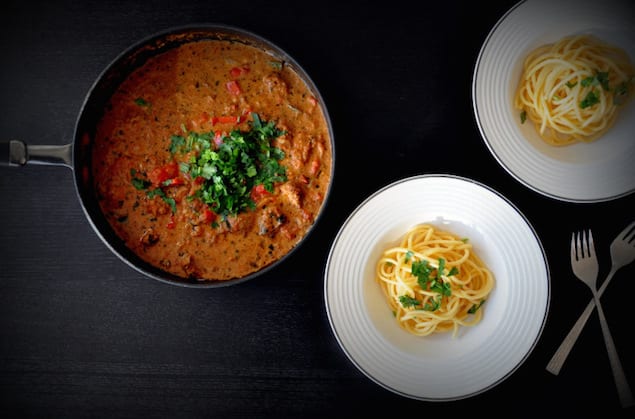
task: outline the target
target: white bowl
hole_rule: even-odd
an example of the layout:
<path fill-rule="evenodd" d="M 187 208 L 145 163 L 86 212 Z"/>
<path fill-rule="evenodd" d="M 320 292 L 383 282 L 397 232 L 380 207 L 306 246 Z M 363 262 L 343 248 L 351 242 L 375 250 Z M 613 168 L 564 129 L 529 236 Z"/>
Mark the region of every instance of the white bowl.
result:
<path fill-rule="evenodd" d="M 514 108 L 513 99 L 520 77 L 524 59 L 529 52 L 540 45 L 556 42 L 565 36 L 579 34 L 591 34 L 625 50 L 635 64 L 635 3 L 616 0 L 593 1 L 589 0 L 528 0 L 519 3 L 505 14 L 492 29 L 482 46 L 474 71 L 472 89 L 473 108 L 482 137 L 496 160 L 517 180 L 534 191 L 557 200 L 582 203 L 608 201 L 635 192 L 635 99 L 620 109 L 615 125 L 602 137 L 591 143 L 581 143 L 563 147 L 553 147 L 543 142 L 530 120 L 521 125 L 519 110 Z"/>
<path fill-rule="evenodd" d="M 521 365 L 537 343 L 546 321 L 550 295 L 549 269 L 543 248 L 533 228 L 515 206 L 494 190 L 470 179 L 447 175 L 423 175 L 404 179 L 382 188 L 364 201 L 348 218 L 338 233 L 330 251 L 325 270 L 325 299 L 328 317 L 334 334 L 342 349 L 356 367 L 374 381 L 389 390 L 407 397 L 424 400 L 456 400 L 480 393 L 500 383 Z M 403 330 L 396 322 L 375 278 L 375 266 L 383 250 L 397 242 L 410 227 L 422 223 L 429 223 L 469 239 L 477 253 L 494 274 L 496 284 L 484 306 L 483 318 L 477 326 L 461 328 L 454 339 L 451 332 L 422 337 L 413 335 Z"/>

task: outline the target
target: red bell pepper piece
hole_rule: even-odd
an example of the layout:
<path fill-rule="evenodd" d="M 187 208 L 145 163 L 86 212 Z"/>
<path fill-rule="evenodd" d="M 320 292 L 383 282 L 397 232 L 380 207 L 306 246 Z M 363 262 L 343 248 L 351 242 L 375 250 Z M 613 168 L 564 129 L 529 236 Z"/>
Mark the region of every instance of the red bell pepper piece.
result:
<path fill-rule="evenodd" d="M 239 121 L 239 117 L 233 116 L 220 116 L 216 118 L 218 123 L 236 123 Z"/>
<path fill-rule="evenodd" d="M 230 75 L 234 78 L 236 78 L 240 76 L 249 72 L 250 71 L 249 67 L 245 66 L 241 66 L 243 67 L 233 67 L 230 71 Z"/>
<path fill-rule="evenodd" d="M 254 202 L 258 202 L 259 201 L 264 197 L 270 194 L 270 192 L 266 190 L 264 185 L 262 184 L 258 184 L 252 188 L 251 194 L 251 198 Z"/>
<path fill-rule="evenodd" d="M 213 222 L 216 218 L 216 214 L 208 208 L 206 207 L 201 215 L 201 221 L 204 223 L 209 223 Z"/>
<path fill-rule="evenodd" d="M 176 178 L 179 174 L 179 165 L 175 162 L 171 162 L 157 168 L 156 168 L 149 173 L 148 177 L 154 186 L 160 186 L 164 182 L 169 179 Z"/>

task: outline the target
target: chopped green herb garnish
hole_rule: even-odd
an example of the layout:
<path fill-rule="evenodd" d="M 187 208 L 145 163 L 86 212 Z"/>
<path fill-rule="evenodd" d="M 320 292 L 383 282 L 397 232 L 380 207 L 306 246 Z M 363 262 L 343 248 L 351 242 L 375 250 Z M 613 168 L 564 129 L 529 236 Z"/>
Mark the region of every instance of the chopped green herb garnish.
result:
<path fill-rule="evenodd" d="M 583 87 L 587 87 L 598 84 L 598 81 L 595 76 L 590 76 L 588 77 L 587 77 L 581 81 L 581 86 Z"/>
<path fill-rule="evenodd" d="M 269 65 L 273 68 L 277 70 L 281 70 L 282 68 L 282 62 L 278 61 L 269 61 Z"/>
<path fill-rule="evenodd" d="M 438 278 L 440 278 L 443 273 L 445 269 L 445 261 L 443 258 L 439 258 L 441 259 L 438 259 L 438 266 L 437 270 L 438 272 L 436 276 Z"/>
<path fill-rule="evenodd" d="M 481 302 L 472 306 L 468 311 L 469 314 L 473 314 L 484 304 L 485 300 L 482 300 Z"/>
<path fill-rule="evenodd" d="M 151 182 L 147 180 L 135 177 L 132 178 L 132 183 L 134 187 L 138 190 L 144 190 L 148 188 L 151 184 Z"/>
<path fill-rule="evenodd" d="M 438 293 L 444 296 L 450 296 L 451 294 L 451 290 L 450 283 L 449 283 L 442 281 L 433 280 L 431 283 L 430 290 Z"/>
<path fill-rule="evenodd" d="M 423 289 L 427 289 L 429 281 L 431 280 L 431 275 L 433 268 L 429 264 L 428 260 L 424 260 L 420 261 L 415 261 L 412 263 L 411 270 L 412 274 L 417 278 L 417 282 L 419 286 Z"/>
<path fill-rule="evenodd" d="M 176 213 L 177 208 L 175 199 L 167 196 L 163 190 L 160 188 L 147 189 L 152 185 L 152 182 L 147 179 L 136 176 L 139 175 L 135 169 L 131 169 L 130 173 L 132 177 L 131 182 L 135 189 L 140 190 L 146 190 L 146 195 L 150 198 L 159 197 L 170 206 L 173 214 Z M 168 179 L 162 183 L 162 186 L 170 186 L 173 180 L 174 179 Z"/>
<path fill-rule="evenodd" d="M 287 181 L 286 168 L 278 162 L 284 158 L 283 151 L 271 145 L 272 140 L 284 134 L 283 130 L 278 129 L 273 121 L 262 121 L 257 113 L 253 113 L 249 131 L 232 130 L 228 135 L 218 137 L 214 132 L 200 133 L 190 132 L 183 136 L 173 135 L 168 150 L 173 154 L 195 152 L 188 163 L 178 165 L 181 171 L 190 175 L 192 179 L 202 178 L 201 186 L 195 196 L 208 205 L 210 209 L 224 218 L 256 207 L 251 197 L 252 188 L 261 184 L 267 192 L 273 192 L 274 183 Z"/>
<path fill-rule="evenodd" d="M 630 86 L 633 80 L 633 76 L 630 79 L 621 83 L 615 88 L 614 95 L 614 102 L 616 105 L 620 105 L 626 102 L 626 98 L 628 98 Z"/>
<path fill-rule="evenodd" d="M 138 190 L 144 190 L 148 188 L 151 184 L 152 183 L 148 180 L 137 176 L 137 172 L 134 168 L 130 170 L 130 174 L 132 178 L 131 182 L 132 182 L 133 186 Z"/>
<path fill-rule="evenodd" d="M 609 73 L 597 71 L 595 75 L 584 78 L 581 82 L 581 86 L 588 87 L 600 85 L 604 91 L 610 91 L 609 78 Z M 592 106 L 600 102 L 600 97 L 598 93 L 595 89 L 591 89 L 584 98 L 579 104 L 582 109 Z"/>
<path fill-rule="evenodd" d="M 142 107 L 146 107 L 150 106 L 150 103 L 143 98 L 141 97 L 139 97 L 134 100 L 134 102 L 135 104 Z"/>
<path fill-rule="evenodd" d="M 526 122 L 527 114 L 525 110 L 524 110 L 520 112 L 520 118 L 521 124 L 524 124 Z"/>
<path fill-rule="evenodd" d="M 421 305 L 421 302 L 415 298 L 411 297 L 407 295 L 401 295 L 400 297 L 399 295 L 399 300 L 403 307 L 406 308 L 414 307 L 418 305 Z"/>
<path fill-rule="evenodd" d="M 609 81 L 608 72 L 597 72 L 596 77 L 599 83 L 605 91 L 610 91 Z"/>
<path fill-rule="evenodd" d="M 169 198 L 161 188 L 154 188 L 156 189 L 151 189 L 146 192 L 146 195 L 150 198 L 159 197 L 166 203 L 170 206 L 173 214 L 177 211 L 175 198 L 170 197 Z"/>
<path fill-rule="evenodd" d="M 163 201 L 167 203 L 170 207 L 172 211 L 173 214 L 175 214 L 177 210 L 176 205 L 176 201 L 174 198 L 165 196 L 165 193 L 162 197 Z"/>
<path fill-rule="evenodd" d="M 432 303 L 428 302 L 423 306 L 423 310 L 430 311 L 435 311 L 440 308 L 441 302 L 441 296 L 437 296 L 436 298 L 432 299 Z"/>
<path fill-rule="evenodd" d="M 423 308 L 424 310 L 433 311 L 437 310 L 440 306 L 442 296 L 451 296 L 451 286 L 449 282 L 445 282 L 442 277 L 445 267 L 446 261 L 441 257 L 438 261 L 438 266 L 435 270 L 427 260 L 416 261 L 412 262 L 411 273 L 417 278 L 417 282 L 420 287 L 425 290 L 433 291 L 439 294 L 438 300 L 435 299 L 433 303 L 426 303 Z M 454 266 L 446 276 L 450 276 L 458 274 L 458 269 Z"/>
<path fill-rule="evenodd" d="M 181 147 L 185 145 L 185 138 L 181 136 L 177 135 L 172 135 L 170 140 L 170 144 L 169 151 L 173 154 L 177 152 Z"/>
<path fill-rule="evenodd" d="M 580 103 L 580 107 L 583 109 L 594 105 L 600 102 L 600 98 L 598 94 L 595 90 L 591 90 Z"/>

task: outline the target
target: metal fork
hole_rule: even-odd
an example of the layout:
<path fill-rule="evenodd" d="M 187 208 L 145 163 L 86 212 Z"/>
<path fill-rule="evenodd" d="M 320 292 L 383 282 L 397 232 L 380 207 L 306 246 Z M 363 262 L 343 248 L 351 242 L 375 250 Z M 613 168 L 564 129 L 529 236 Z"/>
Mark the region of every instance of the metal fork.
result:
<path fill-rule="evenodd" d="M 584 233 L 578 234 L 577 239 L 575 233 L 572 234 L 571 245 L 571 261 L 572 269 L 575 275 L 590 288 L 598 313 L 606 347 L 608 352 L 609 359 L 618 393 L 622 407 L 628 407 L 635 404 L 635 400 L 632 394 L 621 364 L 620 360 L 603 311 L 596 286 L 597 277 L 599 268 L 594 246 L 591 230 L 588 230 L 588 242 Z"/>
<path fill-rule="evenodd" d="M 619 233 L 610 245 L 610 251 L 612 262 L 611 270 L 599 289 L 597 294 L 601 297 L 614 275 L 619 269 L 635 260 L 635 221 L 627 226 L 624 230 Z M 553 355 L 546 368 L 550 372 L 555 375 L 558 375 L 572 348 L 576 342 L 596 306 L 593 297 L 585 309 Z"/>

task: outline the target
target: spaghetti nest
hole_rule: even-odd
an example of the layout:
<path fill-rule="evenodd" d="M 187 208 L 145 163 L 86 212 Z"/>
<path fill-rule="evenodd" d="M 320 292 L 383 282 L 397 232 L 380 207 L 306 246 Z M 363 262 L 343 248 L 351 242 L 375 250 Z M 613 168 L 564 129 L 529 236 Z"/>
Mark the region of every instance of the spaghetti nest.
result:
<path fill-rule="evenodd" d="M 399 244 L 384 251 L 376 266 L 376 277 L 399 325 L 407 331 L 415 335 L 424 336 L 434 333 L 452 331 L 455 338 L 460 326 L 473 326 L 481 321 L 483 313 L 483 305 L 494 286 L 495 281 L 492 273 L 474 252 L 472 246 L 467 239 L 462 239 L 448 232 L 440 230 L 429 224 L 420 224 L 411 229 L 404 235 Z"/>
<path fill-rule="evenodd" d="M 627 102 L 632 96 L 635 69 L 625 51 L 589 35 L 578 35 L 563 38 L 555 43 L 541 46 L 531 52 L 525 59 L 521 79 L 514 97 L 514 106 L 521 111 L 521 123 L 527 118 L 533 122 L 541 138 L 547 143 L 554 146 L 564 146 L 580 142 L 590 142 L 599 138 L 614 125 L 618 112 L 618 106 Z"/>

